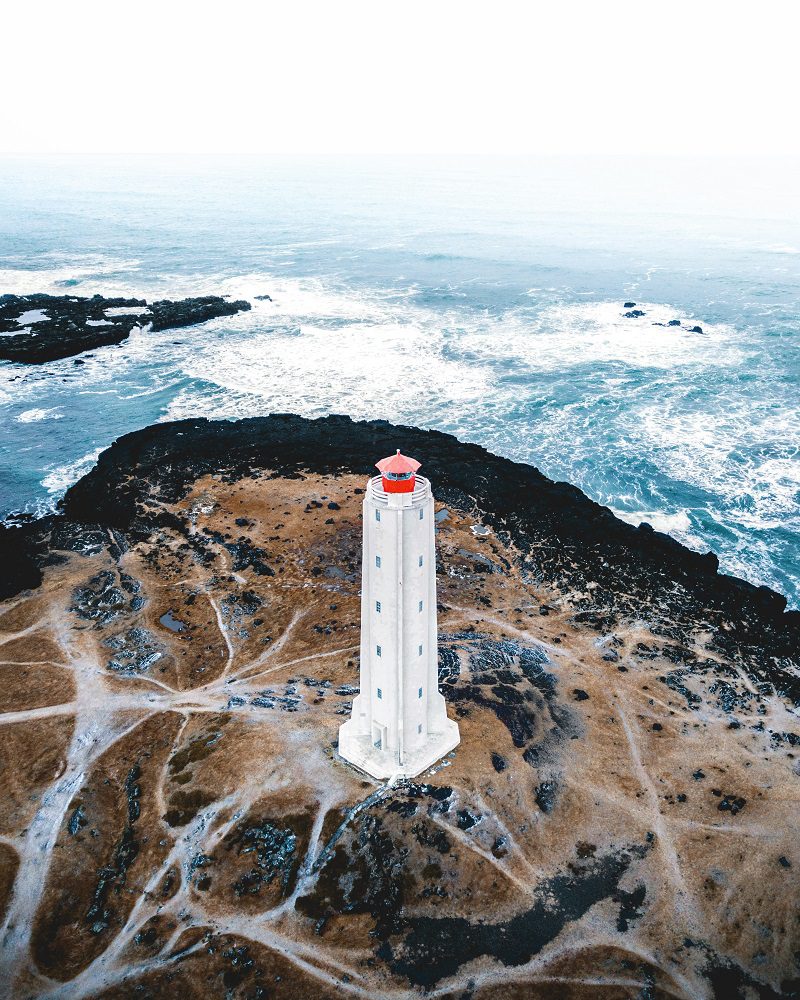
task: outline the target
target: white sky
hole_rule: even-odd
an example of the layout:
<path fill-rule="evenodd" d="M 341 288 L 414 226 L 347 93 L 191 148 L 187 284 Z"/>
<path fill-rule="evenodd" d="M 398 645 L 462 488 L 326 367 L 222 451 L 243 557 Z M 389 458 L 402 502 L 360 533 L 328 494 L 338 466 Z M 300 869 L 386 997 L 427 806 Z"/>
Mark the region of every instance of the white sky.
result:
<path fill-rule="evenodd" d="M 618 0 L 522 2 L 503 0 L 287 0 L 277 3 L 230 0 L 139 0 L 134 4 L 111 0 L 7 0 L 0 15 L 0 152 L 507 153 L 800 153 L 799 102 L 800 5 L 792 0 Z"/>

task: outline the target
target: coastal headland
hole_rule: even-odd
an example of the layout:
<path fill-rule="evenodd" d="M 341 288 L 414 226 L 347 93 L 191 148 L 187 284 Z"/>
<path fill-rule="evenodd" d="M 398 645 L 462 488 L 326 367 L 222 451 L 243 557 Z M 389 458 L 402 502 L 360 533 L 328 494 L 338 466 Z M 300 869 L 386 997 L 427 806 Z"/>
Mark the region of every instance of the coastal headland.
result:
<path fill-rule="evenodd" d="M 118 439 L 65 497 L 58 514 L 0 530 L 0 734 L 0 990 L 16 997 L 359 997 L 435 995 L 448 998 L 708 998 L 793 996 L 798 993 L 796 892 L 800 662 L 800 618 L 776 592 L 719 574 L 715 556 L 692 552 L 646 525 L 630 526 L 571 486 L 444 434 L 377 422 L 277 415 L 234 422 L 196 419 L 152 426 Z M 459 749 L 415 781 L 381 785 L 339 759 L 335 740 L 358 684 L 360 502 L 373 460 L 399 447 L 422 462 L 436 495 L 441 686 L 462 733 Z"/>

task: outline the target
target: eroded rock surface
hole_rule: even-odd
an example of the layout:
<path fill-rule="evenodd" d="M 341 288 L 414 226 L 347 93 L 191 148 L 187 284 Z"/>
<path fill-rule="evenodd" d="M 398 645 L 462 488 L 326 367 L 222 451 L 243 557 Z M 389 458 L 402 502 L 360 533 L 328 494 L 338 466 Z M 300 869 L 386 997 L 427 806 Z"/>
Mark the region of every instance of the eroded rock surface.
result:
<path fill-rule="evenodd" d="M 148 325 L 156 331 L 187 326 L 250 309 L 250 304 L 244 300 L 231 301 L 219 296 L 196 297 L 179 301 L 161 300 L 148 304 L 145 299 L 109 298 L 98 295 L 88 298 L 67 295 L 55 296 L 46 294 L 14 295 L 0 295 L 0 360 L 37 364 L 76 355 L 98 347 L 121 343 L 128 337 L 134 327 Z"/>
<path fill-rule="evenodd" d="M 7 600 L 0 607 L 0 774 L 0 993 L 16 997 L 412 997 L 432 990 L 445 998 L 739 998 L 797 996 L 798 728 L 796 712 L 797 622 L 777 596 L 717 575 L 713 560 L 619 522 L 571 488 L 443 436 L 331 418 L 318 422 L 276 417 L 230 425 L 194 421 L 154 428 L 121 439 L 67 497 L 62 515 L 1 536 L 20 559 L 6 574 Z M 366 778 L 337 758 L 336 735 L 358 689 L 360 505 L 371 459 L 400 444 L 424 461 L 447 517 L 437 518 L 441 685 L 463 738 L 454 754 L 416 780 L 386 786 Z"/>

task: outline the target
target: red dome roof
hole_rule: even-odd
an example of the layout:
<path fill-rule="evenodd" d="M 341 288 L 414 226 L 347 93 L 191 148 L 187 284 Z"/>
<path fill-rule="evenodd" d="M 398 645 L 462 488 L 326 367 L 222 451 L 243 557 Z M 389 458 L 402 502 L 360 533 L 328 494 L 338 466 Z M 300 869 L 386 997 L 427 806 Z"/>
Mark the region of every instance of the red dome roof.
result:
<path fill-rule="evenodd" d="M 380 460 L 376 464 L 376 466 L 382 474 L 403 475 L 414 474 L 421 467 L 421 463 L 409 457 L 402 455 L 398 448 L 396 454 Z"/>

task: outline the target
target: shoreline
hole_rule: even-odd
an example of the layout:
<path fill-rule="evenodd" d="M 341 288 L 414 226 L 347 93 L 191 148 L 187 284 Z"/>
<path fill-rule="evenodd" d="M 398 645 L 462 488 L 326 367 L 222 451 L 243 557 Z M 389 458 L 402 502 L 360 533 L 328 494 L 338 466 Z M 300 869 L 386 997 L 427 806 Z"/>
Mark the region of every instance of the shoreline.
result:
<path fill-rule="evenodd" d="M 147 301 L 142 298 L 107 297 L 97 294 L 89 298 L 77 296 L 35 293 L 27 295 L 0 294 L 0 360 L 27 365 L 37 365 L 72 357 L 76 365 L 86 364 L 78 356 L 94 349 L 123 343 L 135 328 L 146 328 L 157 332 L 197 325 L 211 319 L 251 310 L 251 304 L 245 300 L 227 301 L 223 296 L 205 296 L 174 300 Z"/>
<path fill-rule="evenodd" d="M 670 617 L 702 618 L 706 611 L 721 650 L 752 660 L 773 658 L 774 664 L 757 668 L 791 689 L 793 701 L 800 702 L 800 680 L 785 676 L 779 663 L 800 649 L 800 611 L 786 610 L 787 598 L 773 590 L 718 572 L 718 558 L 712 553 L 699 554 L 646 524 L 633 527 L 568 483 L 551 481 L 534 467 L 505 459 L 445 433 L 333 415 L 310 420 L 289 413 L 231 421 L 200 418 L 158 424 L 124 435 L 101 453 L 93 469 L 67 490 L 58 513 L 22 523 L 19 527 L 0 526 L 0 551 L 12 574 L 0 583 L 0 596 L 8 597 L 39 584 L 42 566 L 52 557 L 51 540 L 89 527 L 137 535 L 151 522 L 139 510 L 149 490 L 156 488 L 165 500 L 176 501 L 199 474 L 233 475 L 259 466 L 294 475 L 306 470 L 322 473 L 369 473 L 369 456 L 402 444 L 435 470 L 440 494 L 480 510 L 528 558 L 532 574 L 564 591 L 583 594 L 575 601 L 575 614 L 611 630 L 618 619 L 639 615 L 644 609 L 673 633 L 677 627 L 665 625 Z"/>
<path fill-rule="evenodd" d="M 13 570 L 12 543 L 42 584 L 1 604 L 3 765 L 0 915 L 9 930 L 0 944 L 3 972 L 21 996 L 45 994 L 56 980 L 78 995 L 209 995 L 244 968 L 252 985 L 280 977 L 286 996 L 317 995 L 331 965 L 370 996 L 416 995 L 434 986 L 455 995 L 490 976 L 495 986 L 474 991 L 483 1000 L 510 989 L 547 989 L 554 969 L 573 979 L 591 967 L 629 978 L 630 954 L 638 955 L 640 978 L 659 992 L 704 995 L 718 980 L 780 996 L 793 985 L 792 874 L 800 862 L 796 833 L 798 618 L 775 596 L 718 575 L 715 560 L 687 551 L 665 536 L 620 522 L 573 487 L 443 434 L 383 423 L 283 415 L 237 422 L 196 420 L 159 425 L 122 437 L 67 494 L 60 514 L 0 534 L 0 558 Z M 358 688 L 362 500 L 372 460 L 398 446 L 408 448 L 432 479 L 435 502 L 439 687 L 461 732 L 461 744 L 417 780 L 379 785 L 345 763 L 338 753 L 338 733 Z M 735 930 L 723 898 L 749 915 Z M 594 982 L 574 998 L 594 998 Z"/>

